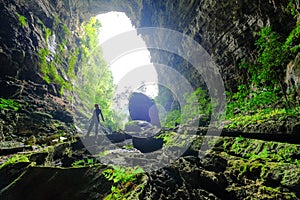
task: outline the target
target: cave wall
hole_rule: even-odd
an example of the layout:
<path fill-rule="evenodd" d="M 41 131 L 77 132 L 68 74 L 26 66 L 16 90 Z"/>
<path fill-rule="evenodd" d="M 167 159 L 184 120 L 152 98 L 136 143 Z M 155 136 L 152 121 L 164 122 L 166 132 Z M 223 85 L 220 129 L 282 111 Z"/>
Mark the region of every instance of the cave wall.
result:
<path fill-rule="evenodd" d="M 0 76 L 3 77 L 7 75 L 21 79 L 43 82 L 39 72 L 37 51 L 41 48 L 47 47 L 45 39 L 45 32 L 37 20 L 42 20 L 46 27 L 52 29 L 56 33 L 62 32 L 60 24 L 66 24 L 73 34 L 68 36 L 69 44 L 68 48 L 72 49 L 72 43 L 78 45 L 76 38 L 80 32 L 78 25 L 92 16 L 111 11 L 125 12 L 136 27 L 161 27 L 176 30 L 190 36 L 202 45 L 212 57 L 219 67 L 227 89 L 232 90 L 246 78 L 244 71 L 238 69 L 237 65 L 242 58 L 255 59 L 255 49 L 254 42 L 257 38 L 257 34 L 262 26 L 271 25 L 275 31 L 285 36 L 290 32 L 296 21 L 287 8 L 288 0 L 280 1 L 263 1 L 259 0 L 251 1 L 247 0 L 219 2 L 208 0 L 170 0 L 162 1 L 140 0 L 125 1 L 117 0 L 110 1 L 106 0 L 92 0 L 88 1 L 72 0 L 65 0 L 15 1 L 7 2 L 2 0 L 1 8 L 4 12 L 0 22 L 1 27 L 6 27 L 1 30 L 1 50 L 0 55 L 1 67 Z M 193 77 L 193 69 L 175 56 L 153 51 L 152 56 L 153 62 L 164 63 L 176 68 L 181 73 L 186 73 L 188 77 L 196 80 L 200 77 Z M 28 25 L 24 27 L 20 26 L 16 12 L 27 17 Z M 60 20 L 59 25 L 55 24 L 56 17 Z M 57 43 L 63 38 L 57 38 Z M 65 63 L 61 67 L 67 67 Z"/>
<path fill-rule="evenodd" d="M 288 0 L 267 1 L 259 0 L 252 1 L 244 0 L 233 1 L 189 0 L 166 0 L 162 1 L 144 0 L 90 0 L 86 1 L 78 0 L 16 0 L 10 1 L 0 0 L 1 17 L 0 22 L 0 97 L 18 99 L 24 106 L 24 113 L 18 113 L 18 118 L 12 115 L 10 120 L 1 121 L 0 136 L 5 134 L 15 134 L 19 132 L 17 126 L 31 122 L 27 112 L 31 113 L 35 111 L 50 114 L 51 119 L 64 123 L 72 123 L 72 115 L 74 116 L 74 106 L 67 97 L 77 95 L 67 91 L 63 95 L 58 92 L 60 88 L 59 84 L 45 82 L 41 71 L 39 49 L 49 48 L 49 42 L 47 38 L 47 30 L 51 30 L 55 36 L 55 42 L 58 46 L 64 42 L 64 48 L 65 54 L 56 65 L 59 75 L 67 82 L 72 81 L 65 72 L 68 68 L 68 60 L 71 54 L 80 43 L 79 37 L 82 31 L 79 25 L 84 21 L 95 15 L 111 11 L 125 12 L 136 27 L 160 27 L 172 29 L 188 35 L 200 43 L 216 63 L 221 74 L 226 87 L 230 91 L 236 91 L 237 85 L 247 80 L 247 74 L 236 66 L 242 58 L 255 59 L 256 51 L 254 44 L 261 26 L 272 25 L 275 31 L 286 36 L 297 21 L 287 8 Z M 195 88 L 203 85 L 203 81 L 193 68 L 183 59 L 167 52 L 150 50 L 153 62 L 165 64 L 171 66 L 186 77 Z M 20 14 L 27 19 L 24 25 L 20 20 Z M 42 129 L 38 134 L 42 132 L 53 132 L 53 127 L 46 130 Z M 165 73 L 159 73 L 159 79 L 166 79 Z M 47 122 L 49 115 L 42 115 L 43 119 Z M 77 68 L 80 64 L 80 54 L 77 61 Z M 64 27 L 69 28 L 69 33 L 64 32 Z M 36 126 L 28 126 L 28 132 Z M 299 1 L 295 0 L 295 5 L 299 7 Z M 60 115 L 55 114 L 55 110 L 59 110 Z M 1 114 L 6 116 L 5 112 Z M 8 131 L 8 123 L 10 127 Z"/>
<path fill-rule="evenodd" d="M 257 34 L 263 26 L 272 26 L 273 30 L 286 37 L 291 30 L 295 26 L 296 20 L 291 14 L 287 7 L 289 0 L 279 1 L 265 1 L 257 0 L 251 1 L 243 0 L 235 1 L 231 0 L 227 1 L 196 0 L 158 1 L 145 0 L 143 3 L 144 9 L 142 10 L 141 27 L 153 26 L 154 27 L 161 27 L 173 29 L 188 35 L 201 44 L 210 55 L 217 65 L 221 74 L 227 90 L 235 92 L 239 84 L 244 83 L 247 78 L 247 74 L 243 70 L 238 68 L 238 63 L 244 58 L 250 60 L 254 60 L 257 55 L 254 44 L 258 36 Z M 152 55 L 153 62 L 164 63 L 175 68 L 181 73 L 185 74 L 194 86 L 199 87 L 202 82 L 198 75 L 195 78 L 193 69 L 183 60 L 176 58 L 176 56 L 160 52 L 153 52 Z M 299 1 L 296 1 L 296 5 L 299 5 Z"/>
<path fill-rule="evenodd" d="M 14 111 L 2 109 L 0 115 L 0 141 L 7 140 L 16 140 L 20 142 L 35 144 L 44 144 L 60 137 L 62 133 L 67 133 L 71 135 L 75 132 L 74 125 L 74 114 L 70 100 L 66 97 L 71 94 L 67 92 L 63 95 L 59 92 L 60 86 L 52 82 L 48 83 L 44 80 L 40 62 L 41 58 L 40 54 L 40 50 L 49 48 L 49 40 L 55 36 L 56 50 L 65 40 L 64 51 L 67 53 L 61 58 L 61 62 L 55 64 L 58 75 L 62 77 L 66 82 L 70 81 L 65 72 L 68 66 L 68 57 L 70 52 L 74 51 L 78 32 L 76 31 L 78 18 L 71 18 L 62 1 L 35 0 L 27 1 L 12 1 L 0 0 L 1 17 L 0 22 L 1 29 L 0 34 L 0 97 L 5 99 L 9 98 L 15 100 L 19 105 L 17 110 Z M 63 31 L 63 26 L 70 27 L 70 33 L 67 38 L 66 32 Z M 50 56 L 55 56 L 52 52 Z M 54 59 L 50 57 L 46 59 Z"/>
<path fill-rule="evenodd" d="M 109 1 L 105 0 L 82 1 L 78 0 L 68 0 L 33 1 L 2 2 L 1 9 L 6 11 L 1 19 L 1 27 L 7 27 L 1 30 L 1 60 L 2 66 L 0 76 L 16 76 L 21 79 L 41 80 L 37 73 L 38 65 L 36 54 L 40 48 L 46 47 L 45 32 L 38 24 L 38 20 L 43 21 L 46 26 L 57 32 L 61 32 L 61 27 L 55 25 L 55 18 L 59 18 L 61 22 L 67 24 L 73 34 L 70 38 L 76 38 L 78 31 L 78 24 L 92 16 L 111 11 L 125 12 L 136 27 L 160 27 L 173 29 L 188 35 L 193 38 L 204 47 L 218 65 L 227 89 L 234 91 L 239 83 L 247 78 L 242 70 L 238 69 L 238 64 L 242 58 L 255 59 L 255 48 L 254 43 L 257 38 L 257 34 L 262 26 L 271 25 L 275 31 L 285 36 L 290 32 L 296 21 L 287 8 L 288 0 L 280 1 L 233 1 L 219 2 L 208 0 L 155 1 L 147 0 L 124 1 L 118 0 Z M 200 85 L 199 77 L 193 77 L 193 69 L 175 56 L 153 51 L 152 56 L 153 62 L 163 63 L 175 68 L 181 73 L 186 73 L 188 78 L 192 78 L 194 84 Z M 23 28 L 18 24 L 17 17 L 10 14 L 18 12 L 28 18 L 28 25 Z"/>
<path fill-rule="evenodd" d="M 297 19 L 291 15 L 290 9 L 288 8 L 289 0 L 278 1 L 280 0 L 266 1 L 258 0 L 252 1 L 244 0 L 234 1 L 232 0 L 219 2 L 210 0 L 178 0 L 154 1 L 150 0 L 128 1 L 125 2 L 116 0 L 112 1 L 97 0 L 95 1 L 90 1 L 90 5 L 86 7 L 85 11 L 80 13 L 86 13 L 93 15 L 111 10 L 125 12 L 137 28 L 148 27 L 158 27 L 167 28 L 178 31 L 189 36 L 199 43 L 209 54 L 216 64 L 222 76 L 226 89 L 231 92 L 236 92 L 239 84 L 247 83 L 248 76 L 245 69 L 240 69 L 238 66 L 242 59 L 252 61 L 256 60 L 257 54 L 257 48 L 254 44 L 258 37 L 258 32 L 265 26 L 272 26 L 273 30 L 285 38 L 295 26 Z M 192 86 L 205 88 L 206 86 L 202 78 L 191 65 L 178 55 L 171 54 L 167 52 L 150 49 L 152 62 L 166 65 L 175 69 L 189 80 Z M 158 69 L 159 80 L 163 80 L 168 79 L 162 69 Z M 299 0 L 294 1 L 296 13 L 299 9 Z M 153 42 L 144 38 L 148 46 Z M 297 68 L 287 75 L 287 77 L 293 76 L 294 72 Z M 162 42 L 158 38 L 157 43 Z M 89 15 L 83 14 L 84 17 Z M 170 78 L 169 82 L 173 82 Z"/>

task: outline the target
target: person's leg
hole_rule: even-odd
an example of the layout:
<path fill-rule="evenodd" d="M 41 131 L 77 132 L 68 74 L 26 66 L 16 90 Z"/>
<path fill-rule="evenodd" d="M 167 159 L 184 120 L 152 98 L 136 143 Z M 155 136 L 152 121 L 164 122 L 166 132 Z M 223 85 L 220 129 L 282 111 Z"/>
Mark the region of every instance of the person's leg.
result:
<path fill-rule="evenodd" d="M 96 138 L 98 138 L 98 134 L 99 122 L 95 122 L 95 134 Z"/>
<path fill-rule="evenodd" d="M 94 121 L 92 120 L 88 128 L 88 132 L 87 132 L 86 136 L 90 136 L 89 135 L 94 125 Z"/>
<path fill-rule="evenodd" d="M 106 135 L 105 134 L 105 132 L 102 125 L 101 124 L 100 122 L 99 124 L 99 128 L 100 134 Z"/>

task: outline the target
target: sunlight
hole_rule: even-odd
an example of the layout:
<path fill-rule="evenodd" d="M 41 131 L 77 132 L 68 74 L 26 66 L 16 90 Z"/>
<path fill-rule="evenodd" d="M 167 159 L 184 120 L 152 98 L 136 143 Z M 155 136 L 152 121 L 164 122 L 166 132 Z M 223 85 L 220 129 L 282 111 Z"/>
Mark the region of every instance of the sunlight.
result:
<path fill-rule="evenodd" d="M 135 70 L 140 67 L 147 66 L 147 73 L 137 74 L 136 79 L 145 83 L 143 88 L 143 92 L 147 95 L 153 98 L 158 95 L 158 88 L 156 84 L 152 84 L 147 82 L 149 75 L 152 77 L 154 83 L 157 82 L 157 74 L 155 68 L 151 62 L 150 52 L 146 49 L 146 45 L 142 38 L 136 34 L 133 42 L 143 43 L 144 49 L 140 49 L 127 53 L 124 55 L 120 55 L 117 60 L 110 64 L 110 68 L 113 74 L 114 83 L 117 84 L 127 75 Z M 124 13 L 118 12 L 110 12 L 104 14 L 98 15 L 96 18 L 100 20 L 102 27 L 100 28 L 99 39 L 100 45 L 106 41 L 118 35 L 126 32 L 135 30 L 129 18 Z M 139 85 L 136 89 L 140 88 L 143 85 Z M 126 87 L 130 87 L 130 85 L 126 85 Z M 103 48 L 104 53 L 106 48 Z M 133 79 L 131 83 L 135 82 Z M 126 84 L 130 84 L 128 81 Z"/>

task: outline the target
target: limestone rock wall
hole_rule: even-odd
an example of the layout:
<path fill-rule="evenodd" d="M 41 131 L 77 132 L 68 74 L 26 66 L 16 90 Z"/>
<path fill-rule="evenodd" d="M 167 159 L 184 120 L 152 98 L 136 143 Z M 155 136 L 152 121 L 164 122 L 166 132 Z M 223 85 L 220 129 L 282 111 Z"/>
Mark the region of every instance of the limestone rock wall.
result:
<path fill-rule="evenodd" d="M 242 0 L 236 1 L 223 1 L 199 0 L 157 1 L 145 0 L 143 3 L 141 26 L 149 26 L 169 28 L 179 31 L 193 38 L 203 46 L 212 57 L 218 66 L 223 78 L 226 88 L 231 91 L 235 91 L 238 84 L 242 83 L 247 77 L 246 73 L 242 70 L 238 68 L 238 64 L 243 57 L 251 60 L 255 59 L 256 51 L 254 43 L 257 38 L 257 34 L 261 27 L 271 25 L 275 31 L 285 36 L 290 32 L 296 21 L 290 13 L 290 10 L 286 8 L 289 1 L 263 1 L 259 0 L 251 1 Z M 201 81 L 198 81 L 199 77 L 193 77 L 193 69 L 184 62 L 179 60 L 172 55 L 168 55 L 154 52 L 152 57 L 154 62 L 163 62 L 174 67 L 179 71 L 185 74 L 197 86 L 201 85 Z M 299 5 L 299 1 L 296 1 L 296 5 Z"/>
<path fill-rule="evenodd" d="M 45 58 L 45 62 L 55 58 L 55 51 L 61 47 L 66 54 L 60 58 L 60 62 L 55 64 L 57 71 L 57 75 L 62 77 L 65 82 L 70 80 L 65 72 L 68 68 L 68 53 L 74 50 L 78 33 L 76 24 L 78 24 L 78 18 L 71 18 L 62 1 L 35 0 L 29 1 L 12 1 L 0 0 L 1 17 L 0 22 L 1 29 L 0 34 L 0 97 L 6 99 L 13 99 L 19 103 L 20 107 L 17 111 L 5 110 L 1 110 L 1 140 L 16 140 L 20 142 L 24 142 L 32 136 L 37 137 L 36 142 L 39 144 L 47 143 L 56 138 L 63 132 L 72 134 L 75 128 L 71 126 L 74 122 L 70 101 L 65 97 L 68 95 L 59 93 L 60 86 L 54 82 L 47 83 L 43 77 L 41 58 Z M 51 52 L 46 56 L 41 54 L 41 49 L 47 49 Z M 71 27 L 67 38 L 67 31 L 63 31 L 67 27 Z"/>
<path fill-rule="evenodd" d="M 259 0 L 251 1 L 244 0 L 220 2 L 208 0 L 169 0 L 165 1 L 137 0 L 124 1 L 116 0 L 112 1 L 102 0 L 89 1 L 85 2 L 77 0 L 56 0 L 48 1 L 44 0 L 38 1 L 15 1 L 9 2 L 1 1 L 1 8 L 3 14 L 0 25 L 5 28 L 1 30 L 1 48 L 0 61 L 2 65 L 1 70 L 1 78 L 7 75 L 39 82 L 43 82 L 38 67 L 38 50 L 47 46 L 44 27 L 49 28 L 60 34 L 65 24 L 70 30 L 72 35 L 68 36 L 69 44 L 79 45 L 75 38 L 80 32 L 77 25 L 92 16 L 111 11 L 123 11 L 129 16 L 136 27 L 160 27 L 173 29 L 192 37 L 204 47 L 218 65 L 227 89 L 234 91 L 238 85 L 247 78 L 244 72 L 237 66 L 242 58 L 255 59 L 255 48 L 254 43 L 258 32 L 262 26 L 271 25 L 275 31 L 283 35 L 287 35 L 296 22 L 287 6 L 289 0 L 279 1 L 263 1 Z M 175 56 L 153 51 L 152 56 L 153 62 L 162 62 L 173 67 L 191 79 L 195 86 L 201 86 L 199 75 L 194 75 L 192 67 L 188 66 L 186 62 Z M 27 22 L 23 27 L 18 20 L 18 14 L 26 17 Z M 62 37 L 56 39 L 58 44 Z M 45 27 L 41 26 L 40 21 L 44 23 Z M 65 62 L 61 67 L 67 67 Z M 68 45 L 69 51 L 73 48 Z M 299 1 L 295 4 L 299 6 Z"/>

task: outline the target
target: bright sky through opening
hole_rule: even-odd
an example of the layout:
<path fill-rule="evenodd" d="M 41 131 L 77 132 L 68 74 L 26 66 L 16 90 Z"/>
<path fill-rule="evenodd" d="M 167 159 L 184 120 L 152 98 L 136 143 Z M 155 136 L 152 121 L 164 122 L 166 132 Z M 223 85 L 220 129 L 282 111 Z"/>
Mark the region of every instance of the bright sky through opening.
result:
<path fill-rule="evenodd" d="M 110 68 L 113 74 L 115 84 L 118 84 L 121 79 L 127 74 L 131 72 L 137 68 L 142 66 L 149 65 L 150 70 L 152 71 L 151 75 L 157 77 L 156 71 L 154 67 L 150 61 L 150 52 L 146 49 L 146 45 L 142 38 L 137 35 L 134 39 L 137 42 L 142 42 L 145 48 L 132 52 L 122 56 L 112 63 L 110 63 Z M 129 31 L 135 30 L 129 18 L 124 13 L 118 12 L 111 12 L 99 15 L 96 18 L 100 20 L 102 26 L 100 29 L 99 39 L 100 45 L 111 38 L 115 36 L 123 33 Z M 147 84 L 145 93 L 149 96 L 153 97 L 157 96 L 158 90 L 156 85 L 151 84 Z M 103 49 L 103 50 L 105 54 L 105 49 Z"/>

